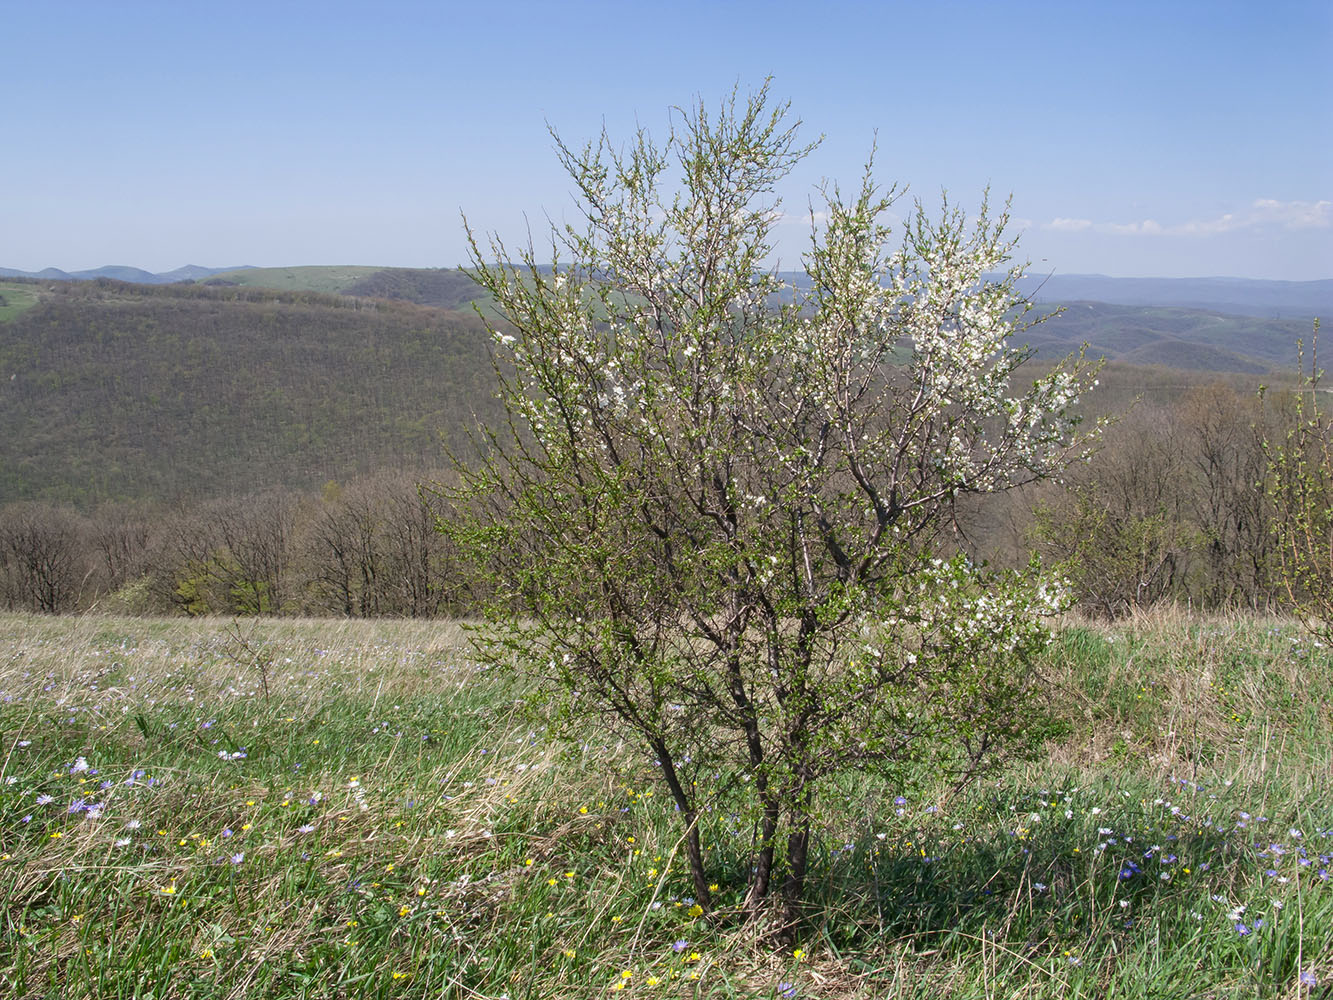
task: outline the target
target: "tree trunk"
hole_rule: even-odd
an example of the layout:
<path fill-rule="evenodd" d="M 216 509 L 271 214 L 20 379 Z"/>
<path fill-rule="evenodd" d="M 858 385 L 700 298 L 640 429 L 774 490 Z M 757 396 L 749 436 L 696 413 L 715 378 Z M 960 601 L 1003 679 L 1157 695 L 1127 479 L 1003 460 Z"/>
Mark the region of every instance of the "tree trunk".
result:
<path fill-rule="evenodd" d="M 804 885 L 808 868 L 810 833 L 810 819 L 807 811 L 788 836 L 787 871 L 782 887 L 783 903 L 781 925 L 778 931 L 778 939 L 786 945 L 794 941 L 803 912 Z"/>
<path fill-rule="evenodd" d="M 702 848 L 698 830 L 698 815 L 686 791 L 665 743 L 659 740 L 650 740 L 650 744 L 660 763 L 669 789 L 686 825 L 685 837 L 687 858 L 698 904 L 706 914 L 712 911 L 712 900 L 708 877 L 704 868 Z"/>

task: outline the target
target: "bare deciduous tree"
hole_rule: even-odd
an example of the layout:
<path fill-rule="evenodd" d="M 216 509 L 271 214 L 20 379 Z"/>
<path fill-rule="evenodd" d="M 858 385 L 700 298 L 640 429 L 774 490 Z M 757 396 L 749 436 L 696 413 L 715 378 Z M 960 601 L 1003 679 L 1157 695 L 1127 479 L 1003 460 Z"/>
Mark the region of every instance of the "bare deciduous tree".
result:
<path fill-rule="evenodd" d="M 91 568 L 86 565 L 82 520 L 71 510 L 34 504 L 17 504 L 0 511 L 0 597 L 8 607 L 47 613 L 59 613 L 73 610 L 78 606 L 82 586 Z"/>

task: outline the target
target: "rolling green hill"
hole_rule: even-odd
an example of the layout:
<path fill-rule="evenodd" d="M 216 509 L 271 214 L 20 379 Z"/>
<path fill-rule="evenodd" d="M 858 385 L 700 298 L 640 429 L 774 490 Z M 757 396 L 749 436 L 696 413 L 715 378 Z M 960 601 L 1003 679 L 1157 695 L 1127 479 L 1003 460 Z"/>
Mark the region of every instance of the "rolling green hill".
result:
<path fill-rule="evenodd" d="M 485 297 L 485 293 L 466 271 L 459 269 L 427 269 L 387 268 L 367 276 L 342 289 L 343 294 L 408 301 L 417 304 L 452 309 L 469 309 L 473 302 Z"/>
<path fill-rule="evenodd" d="M 287 268 L 245 268 L 218 273 L 201 282 L 210 286 L 234 286 L 264 288 L 285 291 L 308 291 L 404 301 L 419 305 L 470 311 L 473 303 L 487 298 L 465 270 L 454 268 L 385 268 L 362 266 L 304 266 Z"/>

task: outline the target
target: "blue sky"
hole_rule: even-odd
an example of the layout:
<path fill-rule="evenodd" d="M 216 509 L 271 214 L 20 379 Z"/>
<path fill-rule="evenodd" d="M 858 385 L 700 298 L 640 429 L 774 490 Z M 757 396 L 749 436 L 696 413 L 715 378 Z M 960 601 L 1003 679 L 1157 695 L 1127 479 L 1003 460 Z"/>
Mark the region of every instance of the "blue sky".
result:
<path fill-rule="evenodd" d="M 1315 2 L 814 3 L 338 3 L 0 2 L 2 125 L 0 267 L 81 269 L 117 262 L 163 271 L 184 264 L 453 266 L 466 258 L 459 213 L 513 242 L 572 212 L 571 186 L 553 157 L 547 122 L 572 141 L 590 137 L 604 125 L 618 139 L 640 124 L 664 135 L 669 106 L 758 86 L 766 76 L 822 145 L 789 180 L 786 209 L 799 213 L 822 177 L 853 184 L 877 135 L 877 173 L 932 205 L 942 189 L 964 206 L 1010 194 L 1023 252 L 1042 272 L 1169 276 L 1227 275 L 1300 280 L 1333 277 L 1333 3 Z M 780 235 L 784 263 L 797 264 L 806 230 L 793 222 Z"/>

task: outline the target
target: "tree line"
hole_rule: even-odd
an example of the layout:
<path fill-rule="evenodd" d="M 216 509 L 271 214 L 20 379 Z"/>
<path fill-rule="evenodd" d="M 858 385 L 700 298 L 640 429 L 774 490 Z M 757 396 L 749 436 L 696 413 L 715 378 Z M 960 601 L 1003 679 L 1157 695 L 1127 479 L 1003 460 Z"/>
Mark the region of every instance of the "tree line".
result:
<path fill-rule="evenodd" d="M 101 609 L 146 614 L 248 614 L 421 617 L 474 614 L 489 591 L 465 565 L 438 526 L 453 516 L 436 485 L 445 473 L 380 472 L 310 492 L 281 487 L 191 502 L 106 504 L 85 510 L 54 502 L 21 502 L 0 507 L 0 608 L 52 613 Z M 1034 553 L 1061 567 L 1083 612 L 1112 618 L 1165 601 L 1205 609 L 1280 609 L 1293 601 L 1279 568 L 1266 441 L 1278 441 L 1294 420 L 1296 396 L 1288 389 L 1261 394 L 1218 381 L 1131 406 L 1106 428 L 1100 448 L 1091 460 L 1068 471 L 1061 484 L 1045 483 L 999 497 L 975 498 L 959 506 L 954 544 L 961 552 L 999 567 L 1022 567 Z"/>
<path fill-rule="evenodd" d="M 108 504 L 85 513 L 59 503 L 27 502 L 0 507 L 0 607 L 45 613 L 103 610 L 142 614 L 305 615 L 351 617 L 433 617 L 465 614 L 478 599 L 446 537 L 435 529 L 442 513 L 439 498 L 414 475 L 384 473 L 342 485 L 330 483 L 318 494 L 276 489 L 187 505 Z"/>

